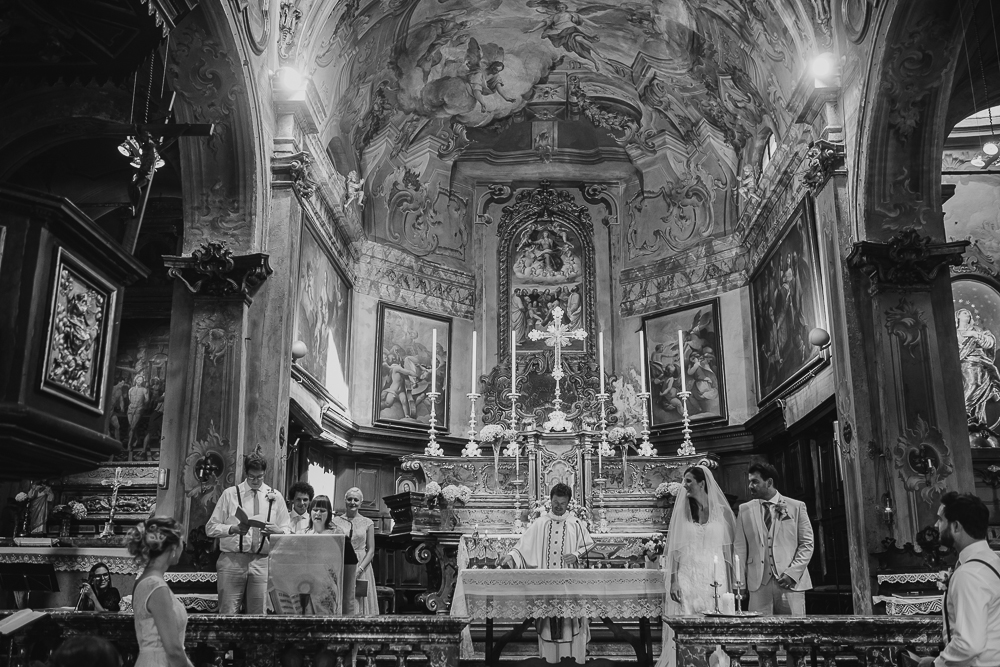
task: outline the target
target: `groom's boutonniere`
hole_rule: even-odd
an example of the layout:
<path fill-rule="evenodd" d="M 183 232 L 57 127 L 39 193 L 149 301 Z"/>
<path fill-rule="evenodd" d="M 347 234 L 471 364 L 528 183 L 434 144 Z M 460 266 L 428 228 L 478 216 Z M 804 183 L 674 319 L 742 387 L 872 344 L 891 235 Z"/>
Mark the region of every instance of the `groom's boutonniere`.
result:
<path fill-rule="evenodd" d="M 942 591 L 947 591 L 949 581 L 954 570 L 953 569 L 941 570 L 935 575 L 937 588 Z"/>
<path fill-rule="evenodd" d="M 775 505 L 775 514 L 778 520 L 785 520 L 789 518 L 788 511 L 786 505 L 782 502 Z"/>
<path fill-rule="evenodd" d="M 277 496 L 273 489 L 267 492 L 265 496 L 266 500 L 270 503 L 274 502 Z"/>

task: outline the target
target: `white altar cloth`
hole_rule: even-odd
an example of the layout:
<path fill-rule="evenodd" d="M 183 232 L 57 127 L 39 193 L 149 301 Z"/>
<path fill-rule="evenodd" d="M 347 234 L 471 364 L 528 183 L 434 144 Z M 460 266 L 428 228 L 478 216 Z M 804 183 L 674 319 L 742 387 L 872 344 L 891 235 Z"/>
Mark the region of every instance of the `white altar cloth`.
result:
<path fill-rule="evenodd" d="M 124 547 L 54 547 L 36 546 L 34 547 L 0 547 L 0 563 L 28 563 L 37 564 L 52 563 L 56 572 L 88 572 L 92 566 L 99 562 L 105 563 L 111 572 L 117 574 L 135 574 L 142 570 L 136 564 L 133 558 Z"/>
<path fill-rule="evenodd" d="M 475 619 L 513 619 L 559 617 L 583 617 L 620 619 L 639 618 L 658 618 L 664 613 L 666 596 L 664 571 L 659 570 L 602 568 L 598 569 L 500 569 L 468 569 L 459 572 L 450 612 L 453 616 L 466 616 Z M 471 636 L 467 627 L 462 633 L 461 658 L 473 659 Z"/>

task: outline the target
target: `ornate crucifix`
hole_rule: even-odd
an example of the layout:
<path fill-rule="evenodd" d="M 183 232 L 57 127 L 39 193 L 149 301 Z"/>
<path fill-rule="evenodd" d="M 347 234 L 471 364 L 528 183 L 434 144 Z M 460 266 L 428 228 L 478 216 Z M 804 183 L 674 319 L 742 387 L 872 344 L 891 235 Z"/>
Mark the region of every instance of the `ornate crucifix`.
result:
<path fill-rule="evenodd" d="M 105 479 L 100 482 L 104 486 L 108 486 L 112 488 L 112 495 L 110 503 L 110 507 L 109 518 L 100 537 L 109 537 L 114 534 L 113 523 L 118 497 L 119 488 L 123 486 L 132 486 L 132 480 L 127 480 L 122 478 L 122 468 L 118 466 L 115 470 L 115 474 L 113 479 Z"/>
<path fill-rule="evenodd" d="M 554 409 L 549 415 L 549 419 L 545 422 L 544 427 L 547 431 L 568 431 L 572 425 L 565 419 L 566 415 L 561 409 L 561 397 L 560 380 L 564 376 L 561 364 L 561 348 L 575 340 L 584 340 L 588 334 L 582 329 L 571 330 L 563 322 L 563 309 L 558 306 L 552 310 L 552 323 L 543 331 L 534 329 L 527 334 L 532 341 L 544 340 L 546 345 L 554 348 L 554 367 L 551 375 L 555 380 L 555 394 L 553 402 Z"/>

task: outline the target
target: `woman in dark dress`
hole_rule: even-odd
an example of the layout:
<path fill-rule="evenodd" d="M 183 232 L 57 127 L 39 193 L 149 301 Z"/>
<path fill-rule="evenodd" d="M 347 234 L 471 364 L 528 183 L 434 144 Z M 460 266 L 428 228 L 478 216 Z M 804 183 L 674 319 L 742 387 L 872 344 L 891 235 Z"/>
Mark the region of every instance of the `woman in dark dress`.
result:
<path fill-rule="evenodd" d="M 121 596 L 118 590 L 111 585 L 111 577 L 109 568 L 102 562 L 98 562 L 91 568 L 87 581 L 81 584 L 80 600 L 77 606 L 77 611 L 120 612 Z"/>

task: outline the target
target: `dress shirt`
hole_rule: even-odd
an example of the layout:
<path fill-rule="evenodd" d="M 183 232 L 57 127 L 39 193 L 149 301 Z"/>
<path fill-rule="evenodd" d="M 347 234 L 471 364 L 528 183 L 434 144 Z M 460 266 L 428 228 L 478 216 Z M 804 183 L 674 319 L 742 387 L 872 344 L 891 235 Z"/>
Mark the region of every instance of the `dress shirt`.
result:
<path fill-rule="evenodd" d="M 244 509 L 249 516 L 253 516 L 253 492 L 245 480 L 236 487 L 229 487 L 224 490 L 205 528 L 208 537 L 219 539 L 221 552 L 240 553 L 240 534 L 229 534 L 230 525 L 238 525 L 236 510 L 239 505 L 236 494 L 238 488 Z M 267 493 L 273 493 L 275 497 L 271 508 L 270 523 L 274 524 L 287 534 L 289 523 L 289 514 L 284 500 L 280 493 L 263 483 L 258 491 L 261 514 L 266 517 L 268 512 Z M 251 546 L 253 542 L 252 534 L 259 529 L 252 528 L 243 538 L 243 553 L 253 553 Z M 269 554 L 270 540 L 264 538 L 260 555 Z"/>
<path fill-rule="evenodd" d="M 289 528 L 288 532 L 291 534 L 305 534 L 311 527 L 311 522 L 308 510 L 305 514 L 299 515 L 293 509 L 289 515 Z"/>
<path fill-rule="evenodd" d="M 981 563 L 967 563 L 973 559 L 986 561 L 1000 572 L 1000 556 L 993 552 L 984 539 L 968 545 L 959 554 L 958 563 L 949 583 L 945 613 L 950 623 L 951 639 L 934 662 L 936 667 L 994 667 L 1000 664 L 1000 577 Z"/>

